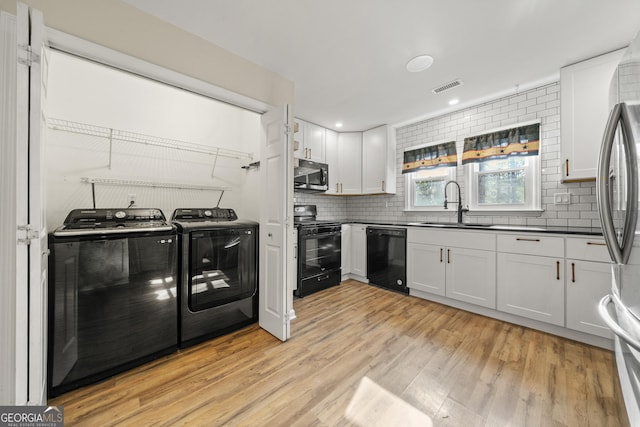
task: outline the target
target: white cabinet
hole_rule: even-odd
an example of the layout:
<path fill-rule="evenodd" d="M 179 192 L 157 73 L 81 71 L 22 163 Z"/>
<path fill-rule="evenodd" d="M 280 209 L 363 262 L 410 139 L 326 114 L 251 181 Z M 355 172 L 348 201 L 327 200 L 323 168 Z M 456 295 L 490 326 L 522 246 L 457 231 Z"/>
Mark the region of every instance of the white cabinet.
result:
<path fill-rule="evenodd" d="M 395 194 L 396 190 L 396 148 L 395 129 L 387 125 L 385 125 L 363 132 L 363 141 L 362 148 L 363 152 L 362 161 L 362 194 Z"/>
<path fill-rule="evenodd" d="M 489 233 L 459 232 L 453 231 L 409 229 L 407 248 L 407 280 L 409 288 L 431 293 L 490 308 L 496 308 L 496 270 L 495 235 Z"/>
<path fill-rule="evenodd" d="M 561 130 L 562 176 L 564 182 L 595 179 L 599 150 L 606 122 L 608 117 L 610 104 L 609 93 L 611 80 L 617 64 L 622 57 L 624 49 L 616 51 L 565 67 L 561 69 Z"/>
<path fill-rule="evenodd" d="M 298 131 L 294 133 L 294 141 L 296 141 L 297 148 L 294 152 L 294 157 L 324 163 L 325 161 L 325 128 L 319 126 L 296 118 L 297 128 Z"/>
<path fill-rule="evenodd" d="M 444 261 L 444 247 L 437 245 L 432 245 L 409 242 L 407 244 L 407 258 L 406 262 L 407 272 L 407 285 L 410 289 L 414 289 L 438 295 L 445 296 L 446 290 L 446 271 Z"/>
<path fill-rule="evenodd" d="M 351 274 L 361 277 L 360 280 L 365 280 L 367 274 L 366 267 L 367 263 L 366 240 L 366 225 L 360 224 L 351 224 Z"/>
<path fill-rule="evenodd" d="M 327 129 L 325 135 L 325 146 L 326 162 L 329 166 L 329 189 L 325 194 L 337 194 L 350 195 L 362 193 L 362 132 L 355 132 L 337 133 L 331 130 Z"/>
<path fill-rule="evenodd" d="M 560 237 L 553 237 L 534 235 L 510 235 L 498 235 L 497 244 L 498 248 L 497 263 L 497 306 L 498 310 L 528 318 L 564 327 L 565 302 L 564 279 L 564 239 Z"/>
<path fill-rule="evenodd" d="M 598 313 L 598 304 L 602 297 L 609 293 L 611 289 L 611 266 L 609 260 L 609 256 L 606 245 L 602 239 L 584 238 L 577 238 L 567 238 L 566 283 L 566 327 L 572 329 L 611 339 L 613 338 L 611 332 L 603 322 Z"/>
<path fill-rule="evenodd" d="M 496 309 L 496 251 L 459 248 L 447 248 L 446 281 L 446 297 L 490 308 Z"/>
<path fill-rule="evenodd" d="M 303 159 L 306 153 L 304 149 L 304 130 L 305 122 L 299 119 L 295 119 L 294 124 L 294 157 Z"/>
<path fill-rule="evenodd" d="M 351 224 L 343 224 L 341 227 L 341 273 L 343 278 L 347 275 L 351 273 Z"/>

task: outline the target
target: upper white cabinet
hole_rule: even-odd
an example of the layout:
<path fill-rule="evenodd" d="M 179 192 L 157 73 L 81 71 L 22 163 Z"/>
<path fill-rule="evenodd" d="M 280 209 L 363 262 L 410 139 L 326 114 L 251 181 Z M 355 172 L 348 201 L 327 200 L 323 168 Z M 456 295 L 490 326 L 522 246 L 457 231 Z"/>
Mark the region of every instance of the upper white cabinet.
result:
<path fill-rule="evenodd" d="M 362 132 L 351 132 L 339 133 L 326 129 L 326 161 L 329 165 L 329 189 L 325 194 L 338 194 L 345 195 L 362 194 Z"/>
<path fill-rule="evenodd" d="M 600 145 L 611 105 L 609 95 L 611 79 L 618 63 L 624 53 L 623 49 L 565 67 L 561 69 L 561 138 L 562 160 L 562 182 L 591 180 L 595 179 Z"/>
<path fill-rule="evenodd" d="M 294 137 L 297 149 L 293 152 L 296 158 L 305 159 L 329 164 L 329 190 L 324 194 L 331 195 L 396 194 L 396 151 L 395 130 L 389 126 L 385 125 L 363 132 L 347 132 L 339 133 L 296 118 L 297 128 Z"/>
<path fill-rule="evenodd" d="M 363 132 L 362 181 L 362 194 L 395 194 L 396 190 L 396 147 L 395 130 L 387 125 L 385 125 Z"/>
<path fill-rule="evenodd" d="M 294 133 L 294 140 L 296 143 L 297 148 L 294 152 L 294 157 L 324 163 L 325 161 L 325 128 L 319 126 L 296 118 L 297 128 L 297 132 Z"/>

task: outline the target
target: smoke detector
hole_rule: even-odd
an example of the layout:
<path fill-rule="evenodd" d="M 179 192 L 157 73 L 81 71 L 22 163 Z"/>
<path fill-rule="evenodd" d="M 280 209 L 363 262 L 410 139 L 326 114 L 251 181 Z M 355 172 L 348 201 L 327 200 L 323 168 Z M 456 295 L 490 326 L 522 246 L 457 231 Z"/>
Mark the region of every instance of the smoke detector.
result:
<path fill-rule="evenodd" d="M 463 83 L 460 79 L 456 79 L 456 80 L 451 81 L 433 89 L 431 91 L 435 94 L 439 94 L 446 91 L 450 90 L 463 84 Z"/>
<path fill-rule="evenodd" d="M 426 55 L 420 55 L 411 59 L 406 65 L 406 69 L 410 72 L 418 72 L 423 71 L 427 69 L 432 65 L 434 60 L 432 56 Z"/>

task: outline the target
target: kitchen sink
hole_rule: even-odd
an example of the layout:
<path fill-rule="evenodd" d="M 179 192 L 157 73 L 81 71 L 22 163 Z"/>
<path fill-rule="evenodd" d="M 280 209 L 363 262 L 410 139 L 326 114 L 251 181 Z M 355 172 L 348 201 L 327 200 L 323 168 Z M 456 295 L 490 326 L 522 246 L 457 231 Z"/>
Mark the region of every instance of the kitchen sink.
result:
<path fill-rule="evenodd" d="M 419 223 L 411 223 L 408 225 L 420 225 L 432 227 L 438 227 L 459 228 L 488 228 L 492 226 L 492 224 L 472 223 L 460 223 L 438 222 L 421 222 Z"/>

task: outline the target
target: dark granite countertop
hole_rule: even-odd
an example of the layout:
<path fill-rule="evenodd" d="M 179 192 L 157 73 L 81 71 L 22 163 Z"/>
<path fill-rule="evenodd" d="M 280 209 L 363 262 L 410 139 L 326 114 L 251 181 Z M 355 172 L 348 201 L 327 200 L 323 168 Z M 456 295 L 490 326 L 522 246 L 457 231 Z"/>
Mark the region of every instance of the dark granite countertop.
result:
<path fill-rule="evenodd" d="M 435 228 L 479 230 L 484 230 L 498 232 L 517 232 L 540 233 L 562 234 L 575 235 L 589 235 L 602 236 L 602 230 L 598 227 L 582 227 L 560 226 L 537 226 L 498 224 L 485 224 L 463 223 L 464 224 L 437 222 L 392 222 L 364 220 L 342 220 L 341 223 L 346 224 L 361 224 L 387 226 L 406 226 L 428 228 Z"/>

